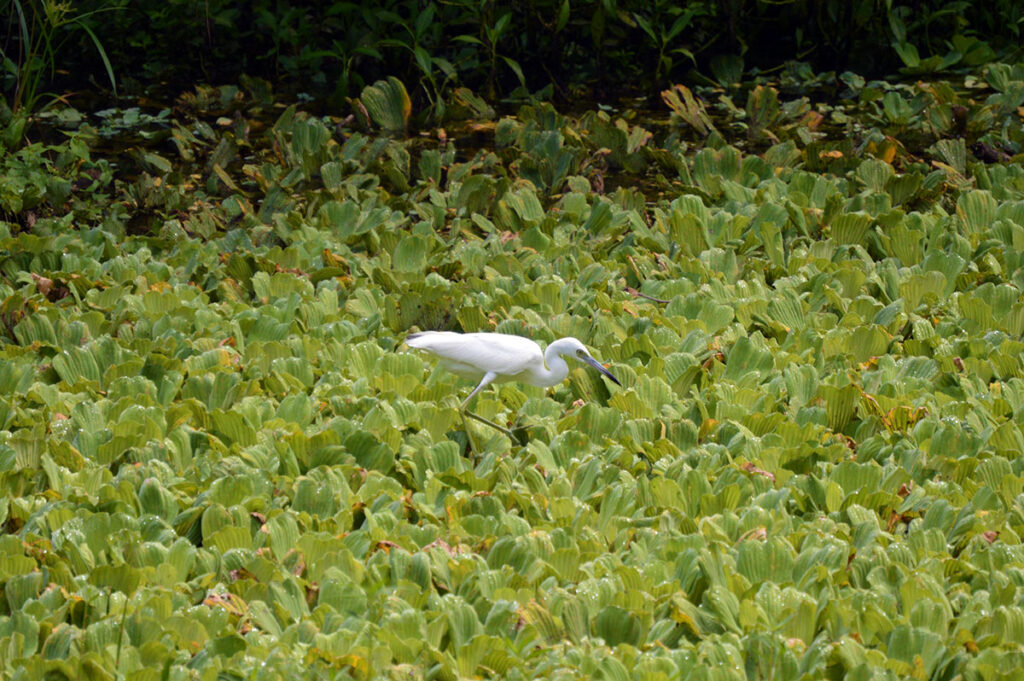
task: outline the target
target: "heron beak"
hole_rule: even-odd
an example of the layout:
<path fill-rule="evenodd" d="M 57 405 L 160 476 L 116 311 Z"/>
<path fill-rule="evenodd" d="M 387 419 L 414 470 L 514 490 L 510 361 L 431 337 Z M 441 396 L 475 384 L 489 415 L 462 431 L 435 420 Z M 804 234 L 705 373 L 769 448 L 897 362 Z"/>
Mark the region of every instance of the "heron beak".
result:
<path fill-rule="evenodd" d="M 616 384 L 621 386 L 621 383 L 600 363 L 592 357 L 587 356 L 582 358 L 582 360 L 606 376 Z"/>

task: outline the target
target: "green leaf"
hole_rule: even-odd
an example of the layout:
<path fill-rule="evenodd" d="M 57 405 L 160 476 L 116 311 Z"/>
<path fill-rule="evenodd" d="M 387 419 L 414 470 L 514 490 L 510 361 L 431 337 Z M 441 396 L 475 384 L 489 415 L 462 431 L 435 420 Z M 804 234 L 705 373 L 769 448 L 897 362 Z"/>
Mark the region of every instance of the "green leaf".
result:
<path fill-rule="evenodd" d="M 411 112 L 411 101 L 403 83 L 392 75 L 385 80 L 380 80 L 371 85 L 364 88 L 360 97 L 370 115 L 371 119 L 384 130 L 391 132 L 403 132 L 407 129 Z"/>
<path fill-rule="evenodd" d="M 426 237 L 416 234 L 401 237 L 393 256 L 394 266 L 399 272 L 422 272 L 426 265 L 430 246 L 429 242 Z"/>
<path fill-rule="evenodd" d="M 893 43 L 893 46 L 905 66 L 912 69 L 920 66 L 921 60 L 918 52 L 915 46 L 903 41 Z"/>
<path fill-rule="evenodd" d="M 747 539 L 740 544 L 736 560 L 737 571 L 749 580 L 753 586 L 769 580 L 778 583 L 785 583 L 791 581 L 794 559 L 792 547 L 782 541 L 772 538 L 765 541 L 759 541 L 755 539 Z"/>
<path fill-rule="evenodd" d="M 957 214 L 960 219 L 967 234 L 978 234 L 986 232 L 990 229 L 995 219 L 997 203 L 989 191 L 977 190 L 961 194 L 957 201 Z"/>
<path fill-rule="evenodd" d="M 99 384 L 101 380 L 101 370 L 94 354 L 85 348 L 70 348 L 53 358 L 54 369 L 61 378 L 70 385 L 74 385 L 81 381 L 90 381 Z"/>
<path fill-rule="evenodd" d="M 872 223 L 871 217 L 864 213 L 844 213 L 835 218 L 830 227 L 832 237 L 838 244 L 851 245 L 864 245 L 866 235 Z"/>
<path fill-rule="evenodd" d="M 222 554 L 233 549 L 251 549 L 253 544 L 252 539 L 248 530 L 240 527 L 229 526 L 221 529 L 215 532 L 206 539 L 206 543 L 215 548 Z"/>
<path fill-rule="evenodd" d="M 836 432 L 842 431 L 853 417 L 860 397 L 860 391 L 855 385 L 848 385 L 841 388 L 829 385 L 822 385 L 819 389 L 820 396 L 825 401 L 828 424 L 830 429 Z"/>
<path fill-rule="evenodd" d="M 473 638 L 482 633 L 482 627 L 475 610 L 460 599 L 455 599 L 451 597 L 446 597 L 446 610 L 450 635 L 455 646 L 458 647 L 470 644 Z"/>
<path fill-rule="evenodd" d="M 961 175 L 965 174 L 967 162 L 967 154 L 965 142 L 961 137 L 954 139 L 944 139 L 937 141 L 933 148 L 936 154 L 941 160 L 955 171 Z"/>
<path fill-rule="evenodd" d="M 729 353 L 726 362 L 726 370 L 723 377 L 728 380 L 739 382 L 746 380 L 755 379 L 761 374 L 772 369 L 774 365 L 774 359 L 771 352 L 763 347 L 763 342 L 755 342 L 744 336 L 737 341 Z"/>
<path fill-rule="evenodd" d="M 144 581 L 141 571 L 126 565 L 113 566 L 109 565 L 100 565 L 93 570 L 90 576 L 90 583 L 100 587 L 115 590 L 129 595 L 135 592 Z"/>
<path fill-rule="evenodd" d="M 533 225 L 538 223 L 544 218 L 544 211 L 535 193 L 528 189 L 521 189 L 507 194 L 506 194 L 502 201 L 508 205 L 525 226 Z"/>

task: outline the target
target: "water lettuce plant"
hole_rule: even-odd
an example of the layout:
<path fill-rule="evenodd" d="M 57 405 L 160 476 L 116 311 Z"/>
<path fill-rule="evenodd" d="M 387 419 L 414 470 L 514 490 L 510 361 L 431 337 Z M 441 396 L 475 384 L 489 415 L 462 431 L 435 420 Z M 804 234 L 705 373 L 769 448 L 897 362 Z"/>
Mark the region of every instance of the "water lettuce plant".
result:
<path fill-rule="evenodd" d="M 31 147 L 4 162 L 0 246 L 0 650 L 4 677 L 187 678 L 394 678 L 1012 678 L 1024 662 L 1022 409 L 1024 405 L 1024 169 L 1011 157 L 1019 152 L 1019 66 L 991 65 L 960 80 L 899 86 L 856 81 L 842 105 L 788 97 L 768 81 L 742 95 L 672 88 L 659 120 L 603 112 L 568 115 L 542 104 L 466 130 L 485 141 L 468 149 L 446 134 L 402 136 L 398 119 L 371 117 L 373 126 L 266 105 L 261 84 L 193 94 L 175 115 L 144 120 L 167 131 L 111 162 L 90 123 L 61 145 Z M 505 383 L 476 397 L 480 416 L 526 431 L 525 445 L 489 431 L 471 459 L 458 410 L 460 381 L 400 345 L 415 329 L 514 332 L 543 341 L 577 336 L 609 364 L 621 387 L 579 369 L 551 389 Z M 28 178 L 50 169 L 53 184 L 12 185 L 15 163 Z M 977 142 L 1001 150 L 1006 158 L 978 158 Z M 370 86 L 402 103 L 397 85 Z"/>

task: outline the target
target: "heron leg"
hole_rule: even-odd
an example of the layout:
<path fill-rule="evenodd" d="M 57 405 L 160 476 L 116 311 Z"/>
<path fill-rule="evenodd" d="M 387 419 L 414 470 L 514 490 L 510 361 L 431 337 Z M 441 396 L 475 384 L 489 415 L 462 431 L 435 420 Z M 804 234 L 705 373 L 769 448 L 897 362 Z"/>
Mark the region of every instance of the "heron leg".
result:
<path fill-rule="evenodd" d="M 467 406 L 474 396 L 497 378 L 498 374 L 494 372 L 487 372 L 483 377 L 480 382 L 461 404 L 459 408 L 460 413 L 463 417 L 464 428 L 471 445 L 475 452 L 479 452 L 470 430 L 469 425 L 465 418 L 467 416 L 498 430 L 507 435 L 514 440 L 513 434 L 507 429 L 491 421 L 472 412 L 468 411 Z"/>
<path fill-rule="evenodd" d="M 515 439 L 511 431 L 487 419 L 472 412 L 464 411 L 464 414 L 478 421 L 498 430 L 507 435 L 515 441 Z"/>
<path fill-rule="evenodd" d="M 477 393 L 478 393 L 497 378 L 498 374 L 494 372 L 486 372 L 479 383 L 461 404 L 459 409 L 464 412 L 468 404 Z"/>

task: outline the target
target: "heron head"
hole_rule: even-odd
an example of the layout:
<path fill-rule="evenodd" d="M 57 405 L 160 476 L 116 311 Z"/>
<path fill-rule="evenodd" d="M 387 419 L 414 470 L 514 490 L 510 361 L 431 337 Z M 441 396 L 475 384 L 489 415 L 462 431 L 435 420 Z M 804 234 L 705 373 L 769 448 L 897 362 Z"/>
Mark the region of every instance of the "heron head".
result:
<path fill-rule="evenodd" d="M 587 364 L 602 373 L 619 386 L 621 383 L 599 362 L 593 357 L 583 343 L 577 339 L 569 337 L 555 342 L 560 343 L 559 354 L 564 354 Z"/>

